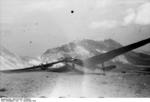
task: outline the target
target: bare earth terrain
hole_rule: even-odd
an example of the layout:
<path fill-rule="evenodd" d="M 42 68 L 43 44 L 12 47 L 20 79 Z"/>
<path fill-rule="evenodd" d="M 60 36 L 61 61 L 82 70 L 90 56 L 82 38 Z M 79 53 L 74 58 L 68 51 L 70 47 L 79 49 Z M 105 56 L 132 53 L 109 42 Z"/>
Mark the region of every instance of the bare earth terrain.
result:
<path fill-rule="evenodd" d="M 106 97 L 150 97 L 150 75 L 148 74 L 128 73 L 108 72 L 107 72 L 105 76 L 104 75 L 96 74 L 78 74 L 74 72 L 60 73 L 49 72 L 39 71 L 35 71 L 33 72 L 10 73 L 4 73 L 0 72 L 0 96 L 3 97 L 55 97 L 85 97 L 92 97 L 97 98 L 97 97 L 101 98 Z"/>

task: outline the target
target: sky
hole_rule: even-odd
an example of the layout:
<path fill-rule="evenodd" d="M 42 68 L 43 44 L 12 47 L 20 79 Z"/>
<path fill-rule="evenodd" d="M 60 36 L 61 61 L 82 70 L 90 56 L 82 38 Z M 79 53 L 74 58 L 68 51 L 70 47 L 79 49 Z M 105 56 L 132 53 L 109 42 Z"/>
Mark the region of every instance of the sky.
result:
<path fill-rule="evenodd" d="M 150 0 L 0 0 L 0 43 L 11 51 L 19 55 L 26 56 L 38 56 L 50 48 L 56 47 L 69 42 L 77 40 L 86 39 L 102 40 L 106 39 L 111 38 L 119 42 L 123 45 L 126 45 L 146 38 L 150 37 Z M 145 50 L 150 51 L 150 45 L 146 45 L 148 46 L 141 47 L 140 50 Z M 73 9 L 74 13 L 70 13 Z"/>

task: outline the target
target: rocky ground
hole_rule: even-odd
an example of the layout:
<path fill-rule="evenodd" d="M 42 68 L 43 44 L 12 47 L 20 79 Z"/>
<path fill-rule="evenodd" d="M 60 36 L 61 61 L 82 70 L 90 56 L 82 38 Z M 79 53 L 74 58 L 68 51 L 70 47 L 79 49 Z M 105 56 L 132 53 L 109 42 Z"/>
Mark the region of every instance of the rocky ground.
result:
<path fill-rule="evenodd" d="M 94 97 L 95 98 L 100 97 L 98 98 L 109 97 L 150 97 L 150 76 L 149 74 L 129 73 L 107 72 L 105 76 L 100 74 L 79 74 L 74 72 L 60 73 L 49 72 L 39 71 L 35 71 L 33 72 L 22 72 L 6 73 L 0 72 L 0 96 L 3 97 L 42 97 L 40 98 L 49 97 L 78 97 L 86 97 L 90 98 Z"/>

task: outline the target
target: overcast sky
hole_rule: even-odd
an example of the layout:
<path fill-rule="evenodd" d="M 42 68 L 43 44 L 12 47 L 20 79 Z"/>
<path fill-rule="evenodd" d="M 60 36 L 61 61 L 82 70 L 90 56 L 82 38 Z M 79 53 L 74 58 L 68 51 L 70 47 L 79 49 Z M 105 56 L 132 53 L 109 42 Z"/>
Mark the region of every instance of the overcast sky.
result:
<path fill-rule="evenodd" d="M 86 38 L 98 40 L 104 40 L 102 39 L 112 38 L 124 45 L 128 44 L 150 37 L 150 0 L 0 0 L 0 33 L 1 41 L 0 43 L 13 52 L 20 55 L 36 56 L 42 54 L 46 49 L 58 46 L 73 40 L 76 40 Z M 143 50 L 150 50 L 150 46 L 146 46 L 141 48 Z M 71 10 L 74 10 L 74 13 L 71 13 Z"/>

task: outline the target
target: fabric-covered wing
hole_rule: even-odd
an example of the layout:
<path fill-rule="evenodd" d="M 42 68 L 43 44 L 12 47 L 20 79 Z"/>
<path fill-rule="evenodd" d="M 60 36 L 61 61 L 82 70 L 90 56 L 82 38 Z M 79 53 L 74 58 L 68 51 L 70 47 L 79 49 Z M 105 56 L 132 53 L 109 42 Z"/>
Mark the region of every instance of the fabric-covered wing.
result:
<path fill-rule="evenodd" d="M 89 58 L 84 61 L 85 63 L 91 65 L 89 64 L 94 64 L 92 65 L 97 64 L 101 64 L 105 62 L 106 61 L 113 59 L 115 57 L 128 52 L 135 49 L 145 45 L 149 43 L 150 43 L 150 38 L 144 40 L 128 45 L 123 47 L 110 51 L 103 54 L 97 55 Z"/>
<path fill-rule="evenodd" d="M 18 69 L 6 70 L 0 71 L 1 72 L 17 72 L 26 71 L 37 70 L 42 68 L 51 67 L 51 66 L 60 62 L 63 62 L 63 60 L 59 60 L 61 61 L 52 62 L 52 63 L 43 64 L 35 66 L 29 67 Z"/>

